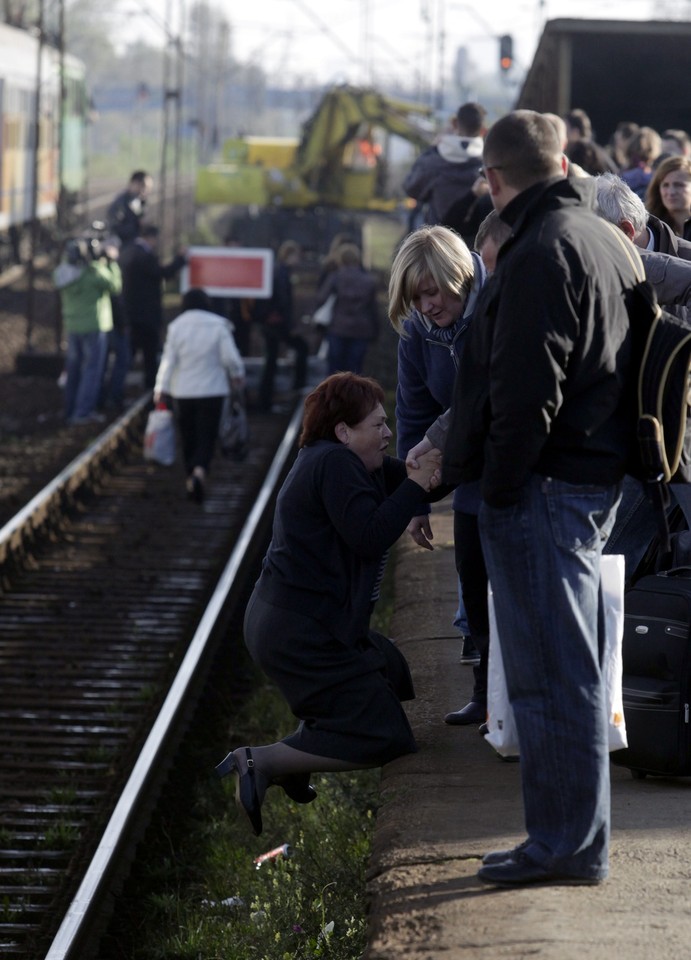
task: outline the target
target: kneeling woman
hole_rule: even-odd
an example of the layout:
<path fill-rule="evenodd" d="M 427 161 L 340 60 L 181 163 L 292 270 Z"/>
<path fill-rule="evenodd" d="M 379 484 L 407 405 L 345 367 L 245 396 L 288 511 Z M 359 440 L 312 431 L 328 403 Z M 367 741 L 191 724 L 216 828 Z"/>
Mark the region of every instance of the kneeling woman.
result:
<path fill-rule="evenodd" d="M 330 375 L 306 399 L 299 454 L 278 496 L 271 543 L 245 615 L 245 641 L 254 660 L 278 687 L 301 722 L 296 731 L 278 743 L 232 751 L 215 770 L 220 777 L 232 772 L 237 776 L 237 799 L 257 836 L 262 830 L 261 805 L 267 787 L 279 784 L 293 800 L 306 803 L 316 796 L 309 782 L 312 771 L 343 771 L 378 766 L 417 749 L 400 698 L 405 695 L 406 661 L 389 640 L 368 631 L 373 592 L 385 555 L 439 482 L 440 454 L 435 449 L 419 461 L 421 469 L 408 469 L 403 462 L 384 455 L 392 434 L 386 423 L 383 389 L 374 381 L 348 372 Z"/>

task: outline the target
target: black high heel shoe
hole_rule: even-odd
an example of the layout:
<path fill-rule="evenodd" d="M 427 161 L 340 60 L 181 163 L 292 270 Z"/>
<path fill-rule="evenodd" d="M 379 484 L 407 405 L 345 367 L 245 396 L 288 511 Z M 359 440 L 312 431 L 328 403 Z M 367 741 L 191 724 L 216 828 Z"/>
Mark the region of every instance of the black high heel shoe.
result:
<path fill-rule="evenodd" d="M 287 796 L 292 800 L 299 804 L 307 804 L 313 802 L 317 796 L 317 791 L 309 782 L 309 774 L 295 773 L 297 774 L 287 774 L 274 778 L 270 783 L 282 787 Z"/>
<path fill-rule="evenodd" d="M 260 802 L 257 791 L 254 767 L 254 761 L 249 747 L 244 747 L 247 763 L 247 768 L 244 774 L 240 773 L 237 761 L 233 752 L 229 753 L 220 764 L 215 767 L 215 772 L 219 779 L 233 772 L 236 776 L 236 802 L 245 814 L 256 836 L 262 834 L 263 826 Z"/>

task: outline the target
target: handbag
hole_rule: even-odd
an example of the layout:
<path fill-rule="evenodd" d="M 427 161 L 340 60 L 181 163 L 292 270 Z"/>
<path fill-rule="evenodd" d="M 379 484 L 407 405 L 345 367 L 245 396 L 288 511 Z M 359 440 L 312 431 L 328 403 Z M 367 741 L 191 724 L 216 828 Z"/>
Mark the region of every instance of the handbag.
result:
<path fill-rule="evenodd" d="M 313 322 L 316 326 L 327 327 L 331 324 L 333 318 L 333 314 L 336 301 L 336 293 L 331 293 L 322 305 L 315 310 L 312 318 Z"/>
<path fill-rule="evenodd" d="M 625 748 L 627 744 L 622 691 L 623 660 L 622 651 L 624 619 L 624 581 L 625 565 L 623 555 L 602 555 L 601 560 L 601 584 L 605 621 L 605 646 L 602 669 L 608 712 L 608 739 L 610 752 Z M 497 628 L 492 589 L 488 586 L 488 603 L 490 638 L 488 670 L 488 732 L 484 737 L 502 757 L 514 757 L 520 754 L 519 742 L 513 710 L 509 701 L 501 651 L 501 642 Z"/>
<path fill-rule="evenodd" d="M 166 466 L 170 466 L 175 462 L 176 450 L 174 415 L 164 404 L 158 404 L 148 415 L 144 436 L 143 453 L 145 460 Z"/>
<path fill-rule="evenodd" d="M 234 394 L 225 398 L 219 426 L 219 444 L 222 456 L 239 461 L 243 461 L 249 452 L 250 440 L 250 435 L 247 415 L 244 403 L 240 396 Z"/>

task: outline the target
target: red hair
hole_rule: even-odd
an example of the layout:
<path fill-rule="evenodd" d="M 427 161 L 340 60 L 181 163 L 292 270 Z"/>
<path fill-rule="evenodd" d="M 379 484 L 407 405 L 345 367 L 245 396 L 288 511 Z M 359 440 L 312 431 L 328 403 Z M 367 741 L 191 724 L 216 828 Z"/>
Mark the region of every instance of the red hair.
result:
<path fill-rule="evenodd" d="M 305 399 L 302 431 L 299 443 L 300 448 L 321 439 L 336 440 L 335 429 L 336 425 L 342 422 L 350 426 L 355 426 L 367 417 L 377 405 L 384 403 L 384 391 L 378 382 L 373 379 L 360 376 L 351 372 L 342 372 L 333 374 L 320 383 Z"/>

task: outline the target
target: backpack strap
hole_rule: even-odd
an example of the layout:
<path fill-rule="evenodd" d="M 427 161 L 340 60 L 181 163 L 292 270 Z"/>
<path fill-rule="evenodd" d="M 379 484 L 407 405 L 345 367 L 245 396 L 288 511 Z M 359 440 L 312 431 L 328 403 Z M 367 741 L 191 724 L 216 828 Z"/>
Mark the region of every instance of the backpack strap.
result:
<path fill-rule="evenodd" d="M 635 245 L 623 235 L 621 229 L 609 221 L 603 220 L 613 232 L 631 265 L 638 283 L 645 282 L 645 269 L 641 258 Z"/>
<path fill-rule="evenodd" d="M 656 418 L 644 412 L 643 389 L 643 375 L 652 337 L 649 336 L 645 347 L 643 359 L 639 369 L 637 388 L 638 414 L 638 436 L 642 459 L 647 466 L 648 476 L 644 483 L 647 495 L 652 503 L 657 521 L 659 541 L 659 554 L 662 570 L 668 565 L 671 553 L 670 529 L 667 515 L 670 505 L 670 496 L 666 482 L 670 477 L 660 423 Z M 635 245 L 623 235 L 621 230 L 609 221 L 605 221 L 613 232 L 632 268 L 638 284 L 646 281 L 644 265 Z M 654 324 L 658 322 L 662 312 L 656 300 Z"/>

